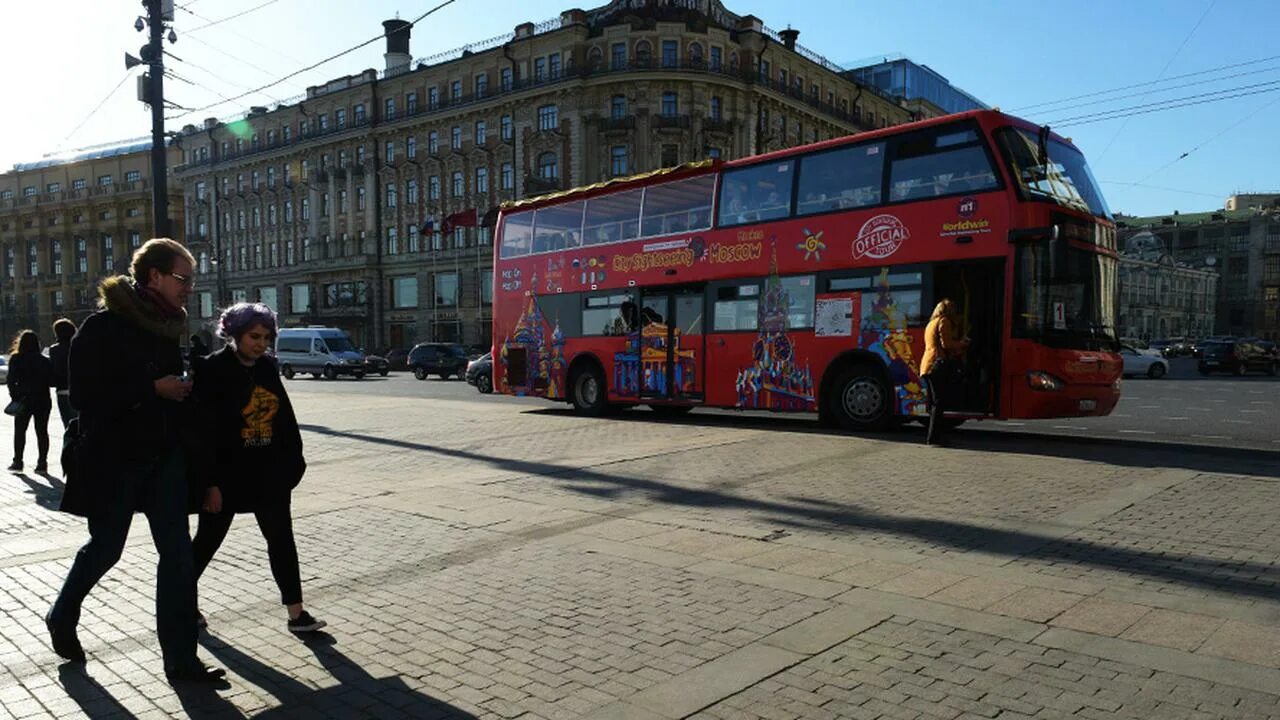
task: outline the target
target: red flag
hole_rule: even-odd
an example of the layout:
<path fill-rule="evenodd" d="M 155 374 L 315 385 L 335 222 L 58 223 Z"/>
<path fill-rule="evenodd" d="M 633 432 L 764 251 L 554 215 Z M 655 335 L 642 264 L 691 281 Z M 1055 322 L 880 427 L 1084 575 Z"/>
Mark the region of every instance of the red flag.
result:
<path fill-rule="evenodd" d="M 473 208 L 468 210 L 446 216 L 442 224 L 442 233 L 447 234 L 451 233 L 455 227 L 475 227 L 477 224 L 477 210 Z"/>

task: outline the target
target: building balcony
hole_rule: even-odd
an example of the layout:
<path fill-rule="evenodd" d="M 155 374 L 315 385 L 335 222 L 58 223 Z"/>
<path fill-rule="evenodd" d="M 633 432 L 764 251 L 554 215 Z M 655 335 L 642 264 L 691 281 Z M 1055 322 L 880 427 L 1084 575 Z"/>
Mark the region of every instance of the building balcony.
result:
<path fill-rule="evenodd" d="M 732 133 L 737 124 L 735 121 L 722 118 L 708 118 L 702 119 L 702 129 L 707 132 L 711 132 Z"/>
<path fill-rule="evenodd" d="M 658 129 L 688 129 L 691 125 L 690 115 L 656 115 L 651 117 L 651 123 L 653 128 Z"/>
<path fill-rule="evenodd" d="M 614 117 L 596 117 L 590 121 L 602 132 L 607 134 L 628 132 L 634 130 L 635 126 L 635 120 L 634 116 Z"/>

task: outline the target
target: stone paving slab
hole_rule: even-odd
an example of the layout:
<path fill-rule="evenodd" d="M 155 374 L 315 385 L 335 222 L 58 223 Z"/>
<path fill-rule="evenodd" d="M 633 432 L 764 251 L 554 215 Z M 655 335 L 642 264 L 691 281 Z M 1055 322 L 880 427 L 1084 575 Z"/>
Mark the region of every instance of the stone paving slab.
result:
<path fill-rule="evenodd" d="M 640 411 L 595 421 L 498 399 L 482 401 L 364 396 L 310 391 L 306 382 L 289 385 L 303 422 L 311 470 L 295 497 L 295 523 L 308 605 L 331 626 L 307 643 L 286 633 L 261 538 L 251 518 L 238 519 L 201 587 L 201 605 L 212 626 L 202 641 L 204 657 L 230 669 L 230 688 L 181 693 L 156 680 L 160 663 L 153 631 L 154 554 L 144 521 L 137 522 L 123 558 L 86 603 L 81 635 L 91 658 L 86 666 L 59 665 L 48 648 L 42 618 L 84 533 L 83 521 L 50 512 L 60 490 L 56 475 L 0 477 L 0 717 L 491 717 L 495 718 L 856 717 L 1280 717 L 1280 600 L 1271 592 L 1280 545 L 1271 508 L 1280 506 L 1280 483 L 1252 460 L 1247 471 L 1146 451 L 1108 455 L 958 434 L 958 448 L 923 453 L 910 433 L 865 438 L 700 420 L 697 413 L 675 423 L 650 423 Z"/>

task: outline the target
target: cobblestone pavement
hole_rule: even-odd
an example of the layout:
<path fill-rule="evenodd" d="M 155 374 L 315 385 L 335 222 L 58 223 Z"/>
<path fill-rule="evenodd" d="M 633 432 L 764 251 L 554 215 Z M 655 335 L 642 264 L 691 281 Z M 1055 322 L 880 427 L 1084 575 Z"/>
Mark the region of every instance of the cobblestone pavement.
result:
<path fill-rule="evenodd" d="M 89 663 L 62 665 L 49 648 L 42 618 L 85 535 L 84 521 L 54 512 L 61 489 L 58 475 L 8 474 L 0 478 L 0 716 L 8 717 L 638 718 L 1280 718 L 1279 467 L 1273 454 L 1199 455 L 1132 444 L 1100 447 L 996 433 L 959 433 L 952 449 L 925 448 L 909 429 L 870 438 L 823 433 L 811 423 L 699 413 L 664 423 L 642 409 L 603 419 L 581 419 L 555 406 L 505 398 L 361 394 L 359 382 L 340 387 L 293 381 L 289 386 L 302 421 L 310 468 L 293 501 L 307 605 L 330 626 L 308 642 L 287 633 L 260 535 L 251 517 L 239 518 L 201 585 L 203 657 L 230 671 L 226 688 L 176 690 L 164 682 L 153 626 L 155 551 L 140 517 L 123 558 L 88 599 L 80 628 Z M 12 425 L 5 422 L 0 442 L 11 443 Z"/>

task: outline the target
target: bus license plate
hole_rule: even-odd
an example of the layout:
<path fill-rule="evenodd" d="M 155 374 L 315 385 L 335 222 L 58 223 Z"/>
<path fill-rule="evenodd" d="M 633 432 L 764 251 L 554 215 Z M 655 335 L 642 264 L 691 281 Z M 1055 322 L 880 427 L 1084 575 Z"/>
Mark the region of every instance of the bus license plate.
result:
<path fill-rule="evenodd" d="M 1091 399 L 1084 400 L 1079 400 L 1078 404 L 1080 411 L 1094 411 L 1096 408 L 1096 401 Z"/>

